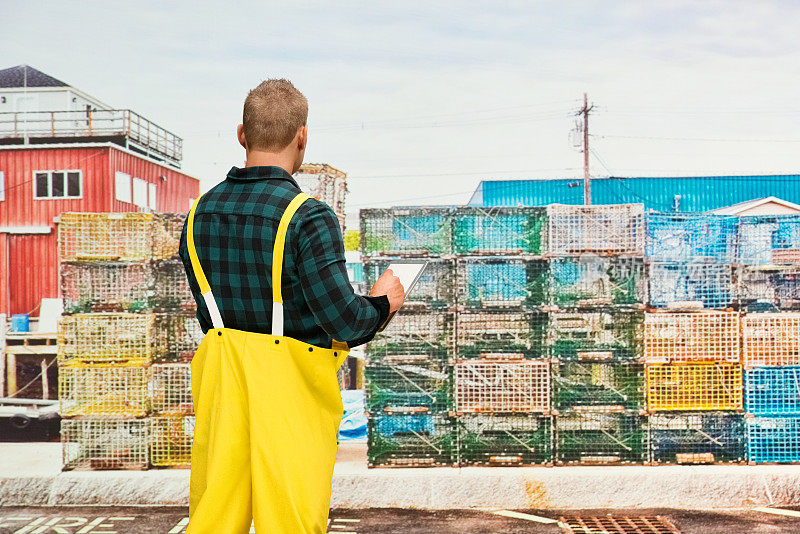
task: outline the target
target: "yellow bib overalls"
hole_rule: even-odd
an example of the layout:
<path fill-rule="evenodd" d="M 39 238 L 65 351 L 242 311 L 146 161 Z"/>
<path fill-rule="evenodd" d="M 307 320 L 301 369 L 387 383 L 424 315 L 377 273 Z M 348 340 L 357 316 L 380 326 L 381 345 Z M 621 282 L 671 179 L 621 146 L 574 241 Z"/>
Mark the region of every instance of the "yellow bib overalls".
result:
<path fill-rule="evenodd" d="M 324 533 L 327 526 L 338 431 L 343 409 L 336 372 L 347 356 L 347 344 L 334 342 L 334 349 L 320 348 L 283 335 L 283 308 L 281 292 L 281 278 L 284 248 L 289 222 L 300 205 L 309 197 L 301 192 L 290 202 L 280 221 L 273 251 L 272 277 L 273 297 L 272 331 L 270 335 L 225 328 L 208 282 L 198 259 L 193 238 L 193 220 L 199 197 L 188 215 L 187 241 L 192 267 L 212 319 L 213 328 L 206 333 L 191 363 L 192 392 L 196 423 L 192 454 L 188 534 L 248 534 L 253 519 L 256 533 L 285 534 Z"/>

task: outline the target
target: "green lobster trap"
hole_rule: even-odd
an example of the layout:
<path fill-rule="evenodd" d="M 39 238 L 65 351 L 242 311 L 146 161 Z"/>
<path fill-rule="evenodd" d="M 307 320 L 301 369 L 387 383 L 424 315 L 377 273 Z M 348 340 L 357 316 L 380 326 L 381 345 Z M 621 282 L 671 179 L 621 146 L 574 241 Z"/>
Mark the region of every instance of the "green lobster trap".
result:
<path fill-rule="evenodd" d="M 456 319 L 456 356 L 461 359 L 477 358 L 490 359 L 534 359 L 546 357 L 547 353 L 545 342 L 547 331 L 548 314 L 521 310 L 465 310 L 458 313 Z"/>
<path fill-rule="evenodd" d="M 508 466 L 547 465 L 553 462 L 553 449 L 552 418 L 547 416 L 529 415 L 504 415 L 466 414 L 456 418 L 456 428 L 458 443 L 458 464 L 462 466 Z"/>
<path fill-rule="evenodd" d="M 454 313 L 447 311 L 428 311 L 423 313 L 407 310 L 401 308 L 389 323 L 384 331 L 380 333 L 366 345 L 366 355 L 369 362 L 392 361 L 398 356 L 406 357 L 413 356 L 446 362 L 452 353 L 454 340 Z"/>
<path fill-rule="evenodd" d="M 613 412 L 633 411 L 637 413 L 645 409 L 644 391 L 645 386 L 644 366 L 638 363 L 578 362 L 561 362 L 553 365 L 554 399 L 554 407 L 558 412 L 579 411 L 583 410 Z"/>
<path fill-rule="evenodd" d="M 605 257 L 594 255 L 581 255 L 583 256 L 554 258 L 550 264 L 550 280 L 547 285 L 550 290 L 550 304 L 563 308 L 643 307 L 646 300 L 645 272 L 643 259 L 632 257 Z"/>
<path fill-rule="evenodd" d="M 556 463 L 560 465 L 569 464 L 582 464 L 586 465 L 632 463 L 644 463 L 648 455 L 647 440 L 643 416 L 618 413 L 596 412 L 576 412 L 556 417 Z"/>
<path fill-rule="evenodd" d="M 644 313 L 636 311 L 594 311 L 579 313 L 556 312 L 549 315 L 548 343 L 551 348 L 550 354 L 554 359 L 565 360 L 591 361 L 606 360 L 610 361 L 635 360 L 641 356 Z"/>
<path fill-rule="evenodd" d="M 361 251 L 364 256 L 438 256 L 452 254 L 452 208 L 418 207 L 407 208 L 371 209 L 360 209 L 360 229 Z"/>
<path fill-rule="evenodd" d="M 416 283 L 412 292 L 407 295 L 403 305 L 403 310 L 425 310 L 429 309 L 442 310 L 451 308 L 455 302 L 454 288 L 455 284 L 455 268 L 453 260 L 447 259 L 430 259 Z M 384 271 L 393 263 L 402 263 L 404 260 L 394 260 L 374 258 L 364 262 L 364 278 L 366 287 L 372 287 Z"/>
<path fill-rule="evenodd" d="M 427 467 L 452 465 L 455 461 L 456 453 L 456 441 L 452 418 L 447 416 L 423 413 L 417 414 L 383 415 L 371 417 L 368 421 L 368 467 L 382 466 L 387 467 Z"/>
<path fill-rule="evenodd" d="M 482 255 L 513 254 L 542 255 L 544 246 L 546 226 L 546 209 L 542 207 L 462 207 L 455 209 L 453 229 L 454 252 L 458 254 Z"/>
<path fill-rule="evenodd" d="M 451 404 L 450 396 L 452 389 L 450 371 L 447 366 L 432 360 L 415 361 L 411 358 L 404 363 L 397 362 L 371 364 L 365 368 L 366 412 L 377 414 L 443 412 L 449 409 Z"/>
<path fill-rule="evenodd" d="M 548 262 L 543 260 L 502 257 L 471 258 L 459 258 L 456 265 L 457 295 L 456 299 L 459 307 L 475 309 L 488 308 L 535 308 L 547 304 L 549 280 Z"/>
<path fill-rule="evenodd" d="M 707 413 L 663 413 L 651 415 L 648 419 L 651 449 L 651 461 L 655 463 L 684 464 L 729 463 L 739 463 L 745 461 L 746 439 L 746 429 L 744 415 L 721 412 L 709 412 Z"/>

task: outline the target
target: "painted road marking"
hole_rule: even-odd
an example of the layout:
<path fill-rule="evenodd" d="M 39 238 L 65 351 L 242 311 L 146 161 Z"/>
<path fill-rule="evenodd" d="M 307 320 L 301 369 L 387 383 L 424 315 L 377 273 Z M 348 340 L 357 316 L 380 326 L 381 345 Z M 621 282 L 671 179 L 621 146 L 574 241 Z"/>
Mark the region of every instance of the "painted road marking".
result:
<path fill-rule="evenodd" d="M 757 507 L 752 509 L 755 511 L 777 515 L 780 515 L 794 517 L 800 517 L 800 511 L 781 509 L 777 508 L 765 507 Z"/>
<path fill-rule="evenodd" d="M 180 534 L 185 531 L 185 529 L 189 522 L 189 517 L 183 517 L 167 534 Z"/>
<path fill-rule="evenodd" d="M 360 522 L 360 519 L 354 519 L 340 518 L 336 518 L 332 520 L 335 522 Z"/>
<path fill-rule="evenodd" d="M 506 510 L 501 510 L 492 512 L 493 514 L 507 517 L 531 521 L 537 522 L 545 524 L 553 524 L 558 523 L 558 520 L 529 514 L 522 513 Z"/>

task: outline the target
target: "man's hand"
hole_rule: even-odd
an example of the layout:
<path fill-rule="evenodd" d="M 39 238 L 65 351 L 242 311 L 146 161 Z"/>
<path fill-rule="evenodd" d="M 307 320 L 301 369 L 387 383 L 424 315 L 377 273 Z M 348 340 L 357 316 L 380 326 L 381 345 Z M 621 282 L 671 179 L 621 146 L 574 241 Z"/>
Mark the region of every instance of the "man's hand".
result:
<path fill-rule="evenodd" d="M 404 289 L 398 277 L 394 275 L 391 269 L 387 269 L 382 274 L 371 289 L 369 295 L 376 296 L 386 295 L 390 304 L 390 313 L 395 312 L 400 308 L 404 301 L 405 297 Z"/>

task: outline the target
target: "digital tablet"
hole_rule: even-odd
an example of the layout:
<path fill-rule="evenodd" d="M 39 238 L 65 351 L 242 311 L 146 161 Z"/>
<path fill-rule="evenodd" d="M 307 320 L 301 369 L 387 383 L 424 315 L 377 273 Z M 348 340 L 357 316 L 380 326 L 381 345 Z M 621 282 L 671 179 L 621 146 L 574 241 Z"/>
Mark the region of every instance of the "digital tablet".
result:
<path fill-rule="evenodd" d="M 392 270 L 393 274 L 399 278 L 404 290 L 406 297 L 410 294 L 425 268 L 428 262 L 426 261 L 416 261 L 414 262 L 400 262 L 392 263 L 386 268 Z M 379 327 L 378 331 L 383 331 L 394 316 L 394 312 L 391 312 L 384 323 Z"/>

